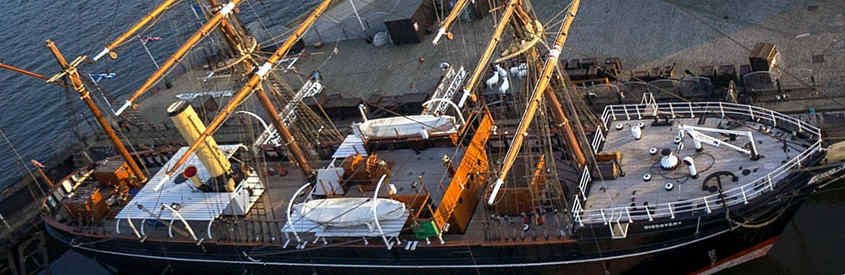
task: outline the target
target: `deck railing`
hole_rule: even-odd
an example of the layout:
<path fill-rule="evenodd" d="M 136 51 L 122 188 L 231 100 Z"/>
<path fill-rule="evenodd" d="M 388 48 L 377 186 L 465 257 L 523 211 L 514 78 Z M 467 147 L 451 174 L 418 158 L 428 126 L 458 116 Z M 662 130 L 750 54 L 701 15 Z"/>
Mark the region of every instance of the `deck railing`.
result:
<path fill-rule="evenodd" d="M 743 116 L 755 121 L 772 125 L 774 127 L 814 135 L 817 139 L 820 135 L 820 129 L 796 118 L 771 110 L 755 106 L 723 102 L 675 102 L 671 103 L 657 103 L 657 110 L 659 114 L 668 115 L 673 118 L 682 117 L 696 117 L 696 115 L 716 115 L 723 118 L 726 116 Z M 601 117 L 604 126 L 608 127 L 611 120 L 626 120 L 652 118 L 655 116 L 650 112 L 652 108 L 655 108 L 653 104 L 625 104 L 623 105 L 609 105 L 605 107 Z"/>
<path fill-rule="evenodd" d="M 630 206 L 583 210 L 583 204 L 586 200 L 587 188 L 592 180 L 589 171 L 584 170 L 579 186 L 581 198 L 576 194 L 572 209 L 574 221 L 580 225 L 601 223 L 606 225 L 615 217 L 630 223 L 645 220 L 652 221 L 656 218 L 668 218 L 675 219 L 676 215 L 691 213 L 709 214 L 718 209 L 747 203 L 766 192 L 773 192 L 778 181 L 787 176 L 791 169 L 802 166 L 804 160 L 821 150 L 821 133 L 819 128 L 784 114 L 756 106 L 719 102 L 680 103 L 659 103 L 656 107 L 652 104 L 607 105 L 601 116 L 603 125 L 608 128 L 610 121 L 654 118 L 653 114 L 649 108 L 657 108 L 659 114 L 675 117 L 695 117 L 699 115 L 714 115 L 722 117 L 728 116 L 732 117 L 743 116 L 755 121 L 793 132 L 807 134 L 813 143 L 804 151 L 765 175 L 754 180 L 716 194 L 680 201 L 668 202 L 646 206 Z M 592 142 L 593 150 L 597 153 L 604 140 L 601 128 Z"/>

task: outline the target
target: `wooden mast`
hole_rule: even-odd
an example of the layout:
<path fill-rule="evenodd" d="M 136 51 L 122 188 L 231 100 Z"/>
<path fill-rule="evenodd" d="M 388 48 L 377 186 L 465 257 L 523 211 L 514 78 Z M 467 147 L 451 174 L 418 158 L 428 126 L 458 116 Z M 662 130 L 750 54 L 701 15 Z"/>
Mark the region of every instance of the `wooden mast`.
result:
<path fill-rule="evenodd" d="M 488 63 L 500 39 L 502 32 L 512 16 L 517 5 L 521 5 L 521 0 L 510 0 L 507 5 L 499 22 L 485 50 L 477 64 L 473 73 L 467 82 L 463 90 L 463 95 L 458 105 L 462 107 L 465 102 L 467 97 L 470 96 L 481 75 L 486 69 Z M 476 100 L 475 96 L 469 97 L 474 101 Z"/>
<path fill-rule="evenodd" d="M 549 86 L 545 90 L 545 97 L 552 115 L 552 118 L 558 128 L 562 131 L 561 142 L 568 144 L 571 148 L 571 152 L 578 167 L 583 167 L 586 163 L 586 159 L 566 116 L 564 112 L 561 104 L 553 88 Z M 515 11 L 518 18 L 522 19 L 523 24 L 532 24 L 532 17 L 520 5 Z M 518 31 L 523 37 L 523 39 L 534 39 L 527 36 L 537 35 L 542 36 L 542 29 L 539 30 L 540 34 L 529 32 L 530 26 Z M 540 60 L 537 48 L 532 44 L 526 54 L 533 60 Z M 542 71 L 543 67 L 539 63 L 535 63 L 537 71 Z M 523 42 L 524 46 L 528 42 Z M 558 73 L 554 76 L 560 76 Z"/>
<path fill-rule="evenodd" d="M 81 98 L 89 108 L 120 154 L 126 160 L 131 172 L 139 182 L 145 182 L 146 178 L 140 168 L 121 141 L 117 136 L 110 125 L 106 120 L 94 102 L 91 98 L 89 93 L 82 82 L 76 67 L 87 58 L 84 56 L 79 57 L 71 63 L 68 63 L 53 41 L 47 39 L 46 45 L 55 57 L 60 66 L 64 69 L 62 72 L 48 79 L 47 82 L 55 82 L 65 76 L 69 81 L 72 88 L 79 93 Z"/>
<path fill-rule="evenodd" d="M 453 22 L 464 9 L 469 1 L 467 0 L 460 0 L 456 3 L 455 3 L 450 13 L 440 25 L 439 29 L 432 42 L 436 47 L 443 34 L 447 35 L 447 38 L 451 40 L 453 35 L 447 31 Z"/>
<path fill-rule="evenodd" d="M 111 51 L 113 50 L 142 28 L 148 23 L 156 18 L 162 13 L 170 7 L 176 0 L 165 0 L 160 4 L 152 11 L 147 15 L 140 20 L 127 31 L 107 46 L 99 53 L 92 59 L 96 61 L 103 57 L 104 55 L 109 54 L 110 58 L 115 59 L 119 56 L 115 53 Z"/>
<path fill-rule="evenodd" d="M 224 17 L 221 21 L 220 26 L 221 24 L 221 31 L 224 35 L 229 45 L 233 51 L 238 51 L 238 46 L 242 47 L 244 46 L 237 32 L 229 21 L 229 20 Z M 208 0 L 209 3 L 213 8 L 217 8 L 219 4 L 217 0 Z M 239 11 L 235 10 L 236 14 Z M 241 48 L 242 50 L 246 49 Z"/>
<path fill-rule="evenodd" d="M 237 93 L 233 96 L 231 101 L 227 105 L 213 120 L 202 134 L 197 140 L 200 141 L 209 136 L 219 127 L 234 110 L 254 89 L 258 89 L 258 98 L 262 105 L 271 117 L 274 125 L 297 163 L 307 176 L 311 176 L 314 172 L 306 160 L 303 152 L 289 130 L 280 119 L 277 111 L 261 88 L 258 86 L 266 74 L 270 71 L 277 61 L 287 54 L 288 50 L 298 41 L 305 32 L 328 7 L 332 0 L 326 0 L 321 3 L 284 43 L 275 52 L 250 78 L 245 86 Z M 168 176 L 172 176 L 183 163 L 186 162 L 191 153 L 197 149 L 201 142 L 194 142 L 167 173 Z"/>
<path fill-rule="evenodd" d="M 561 105 L 554 91 L 550 86 L 545 89 L 545 97 L 550 106 L 551 112 L 554 120 L 558 123 L 558 127 L 562 128 L 564 137 L 569 145 L 575 158 L 575 161 L 579 167 L 583 167 L 586 163 L 586 158 L 579 144 L 578 143 L 573 130 L 569 123 L 568 119 L 564 113 Z"/>
<path fill-rule="evenodd" d="M 223 6 L 217 14 L 211 18 L 192 36 L 166 61 L 162 64 L 160 68 L 149 77 L 118 110 L 116 113 L 118 116 L 145 92 L 157 82 L 163 75 L 169 71 L 171 67 L 177 63 L 183 56 L 187 54 L 192 47 L 199 43 L 201 39 L 208 35 L 222 20 L 226 16 L 231 13 L 242 0 L 234 0 Z"/>
<path fill-rule="evenodd" d="M 580 0 L 573 0 L 567 14 L 559 31 L 553 47 L 549 53 L 549 57 L 545 62 L 541 76 L 532 94 L 517 130 L 514 135 L 511 145 L 503 162 L 501 170 L 488 200 L 488 204 L 492 205 L 495 201 L 498 192 L 514 162 L 521 148 L 524 137 L 527 133 L 527 130 L 533 120 L 536 111 L 539 105 L 542 96 L 544 95 L 556 66 L 562 49 L 568 35 L 569 30 L 577 12 Z"/>
<path fill-rule="evenodd" d="M 271 122 L 280 134 L 288 144 L 288 149 L 294 157 L 299 165 L 306 175 L 312 175 L 313 170 L 307 162 L 306 154 L 295 141 L 290 131 L 284 123 L 271 99 L 261 85 L 258 85 L 255 90 L 259 102 L 270 118 Z M 242 44 L 245 42 L 241 35 L 237 32 L 232 24 L 225 18 L 221 24 L 223 34 L 231 41 L 237 44 L 232 44 L 233 50 L 246 50 L 247 45 Z M 254 64 L 253 60 L 249 58 L 245 58 L 242 63 L 246 72 L 259 64 Z M 216 6 L 217 0 L 208 0 L 212 6 Z M 245 52 L 241 54 L 249 54 Z"/>
<path fill-rule="evenodd" d="M 46 81 L 50 79 L 43 75 L 19 68 L 9 65 L 1 63 L 0 64 L 0 68 L 23 74 L 32 77 Z M 62 82 L 53 82 L 53 83 L 63 87 L 66 85 Z"/>

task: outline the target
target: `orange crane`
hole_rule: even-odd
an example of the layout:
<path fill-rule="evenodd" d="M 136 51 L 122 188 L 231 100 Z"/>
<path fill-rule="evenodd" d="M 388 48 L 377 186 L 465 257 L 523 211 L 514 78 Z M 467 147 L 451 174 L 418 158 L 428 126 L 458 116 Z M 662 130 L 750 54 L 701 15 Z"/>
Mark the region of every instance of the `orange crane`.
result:
<path fill-rule="evenodd" d="M 558 62 L 559 56 L 568 35 L 569 30 L 577 12 L 581 0 L 573 0 L 559 31 L 553 47 L 549 53 L 549 57 L 545 62 L 541 76 L 535 87 L 521 120 L 502 165 L 499 175 L 494 185 L 487 202 L 490 206 L 494 203 L 498 193 L 521 148 L 523 140 L 527 132 L 528 128 L 532 122 L 541 99 L 547 89 L 553 73 Z"/>

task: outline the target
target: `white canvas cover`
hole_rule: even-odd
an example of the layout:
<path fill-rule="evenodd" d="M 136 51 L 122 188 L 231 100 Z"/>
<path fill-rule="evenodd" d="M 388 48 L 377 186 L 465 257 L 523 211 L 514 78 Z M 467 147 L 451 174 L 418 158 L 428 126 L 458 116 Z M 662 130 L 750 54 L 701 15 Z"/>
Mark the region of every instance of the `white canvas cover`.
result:
<path fill-rule="evenodd" d="M 368 224 L 368 226 L 374 222 L 373 207 L 375 206 L 379 221 L 401 219 L 405 211 L 405 205 L 397 200 L 379 198 L 374 201 L 370 198 L 330 198 L 326 199 L 312 200 L 298 205 L 299 215 L 315 223 L 326 226 L 343 227 Z"/>
<path fill-rule="evenodd" d="M 453 133 L 457 132 L 453 116 L 414 115 L 404 116 L 376 119 L 372 119 L 360 124 L 359 129 L 366 139 L 379 138 L 404 137 L 411 136 L 418 136 L 422 135 L 423 130 L 427 131 L 427 135 L 431 135 Z"/>

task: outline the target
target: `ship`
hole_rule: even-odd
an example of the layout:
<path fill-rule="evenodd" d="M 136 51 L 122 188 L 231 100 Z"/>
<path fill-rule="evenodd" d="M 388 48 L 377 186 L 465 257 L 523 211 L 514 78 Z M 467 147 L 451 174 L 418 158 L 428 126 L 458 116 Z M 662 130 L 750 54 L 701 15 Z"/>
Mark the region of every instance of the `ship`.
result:
<path fill-rule="evenodd" d="M 673 89 L 683 83 L 689 92 L 713 87 L 708 77 L 690 76 L 681 81 L 645 82 L 638 75 L 624 80 L 618 60 L 561 61 L 560 57 L 581 2 L 572 0 L 554 25 L 540 23 L 529 0 L 479 1 L 400 1 L 396 12 L 384 19 L 385 31 L 351 43 L 305 43 L 308 34 L 320 36 L 338 30 L 311 28 L 325 12 L 358 11 L 353 2 L 322 1 L 300 20 L 281 43 L 262 43 L 238 18 L 240 0 L 226 2 L 211 0 L 191 6 L 206 22 L 117 109 L 103 114 L 90 89 L 98 84 L 82 77 L 83 66 L 106 58 L 117 59 L 119 48 L 181 1 L 165 0 L 97 54 L 67 61 L 53 40 L 46 43 L 62 70 L 51 77 L 7 66 L 17 71 L 78 92 L 118 154 L 85 164 L 59 180 L 42 175 L 51 188 L 43 203 L 43 219 L 49 235 L 70 247 L 122 272 L 239 273 L 385 272 L 492 273 L 713 273 L 766 254 L 799 207 L 819 185 L 811 168 L 826 159 L 821 129 L 799 119 L 736 99 L 748 88 L 730 83 L 724 93 L 693 102 Z M 125 122 L 159 117 L 170 125 L 162 128 L 183 138 L 155 155 L 143 154 L 121 137 Z M 421 100 L 412 106 L 368 101 L 342 107 L 345 96 L 325 97 L 322 91 L 353 89 L 376 83 L 401 91 L 422 90 Z M 236 114 L 243 115 L 243 127 L 250 129 L 240 143 L 217 144 L 215 133 Z M 773 45 L 760 45 L 754 76 L 774 77 L 779 56 Z M 380 69 L 383 74 L 371 74 L 368 62 L 391 59 L 383 44 L 397 45 L 389 51 L 418 59 Z M 481 39 L 484 47 L 472 50 L 448 45 L 464 39 Z M 223 48 L 219 51 L 193 50 L 204 40 Z M 559 23 L 552 40 L 545 37 Z M 432 44 L 422 42 L 431 30 Z M 175 96 L 151 93 L 184 92 Z M 339 72 L 362 74 L 354 78 Z"/>

